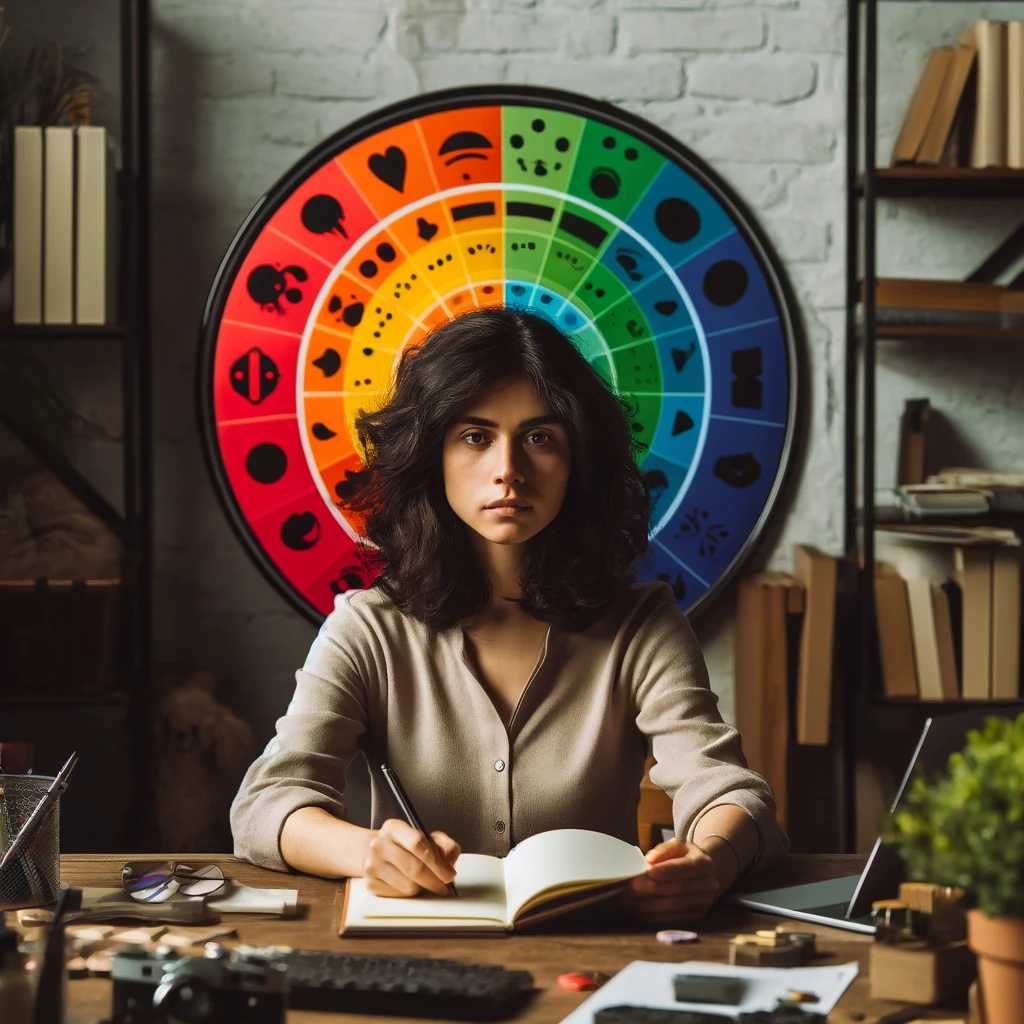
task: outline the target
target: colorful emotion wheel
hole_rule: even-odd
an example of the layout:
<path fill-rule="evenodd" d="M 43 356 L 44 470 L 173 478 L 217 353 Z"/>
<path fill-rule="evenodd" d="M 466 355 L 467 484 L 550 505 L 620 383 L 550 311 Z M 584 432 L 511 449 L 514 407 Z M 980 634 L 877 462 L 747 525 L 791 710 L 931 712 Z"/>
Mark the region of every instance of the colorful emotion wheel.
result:
<path fill-rule="evenodd" d="M 446 319 L 468 309 L 504 304 L 542 314 L 563 327 L 598 373 L 637 404 L 634 432 L 643 447 L 642 466 L 652 490 L 651 547 L 638 575 L 669 581 L 680 605 L 691 614 L 710 599 L 746 558 L 779 499 L 797 427 L 800 351 L 795 307 L 780 267 L 761 231 L 734 195 L 698 157 L 654 126 L 614 108 L 570 93 L 530 88 L 484 87 L 424 95 L 369 116 L 330 138 L 291 170 L 255 208 L 233 242 L 217 275 L 204 318 L 199 388 L 208 460 L 220 496 L 237 531 L 268 576 L 297 607 L 316 621 L 328 613 L 337 593 L 371 584 L 358 555 L 361 525 L 337 505 L 365 479 L 352 426 L 358 411 L 381 403 L 400 353 Z"/>

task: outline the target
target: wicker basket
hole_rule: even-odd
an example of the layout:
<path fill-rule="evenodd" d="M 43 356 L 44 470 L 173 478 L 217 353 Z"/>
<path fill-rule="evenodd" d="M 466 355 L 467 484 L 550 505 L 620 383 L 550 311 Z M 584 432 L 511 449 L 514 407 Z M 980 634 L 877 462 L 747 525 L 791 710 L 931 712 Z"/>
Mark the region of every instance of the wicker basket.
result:
<path fill-rule="evenodd" d="M 59 696 L 105 693 L 113 687 L 118 665 L 118 625 L 122 583 L 120 579 L 101 580 L 14 580 L 0 581 L 0 690 L 4 695 Z"/>

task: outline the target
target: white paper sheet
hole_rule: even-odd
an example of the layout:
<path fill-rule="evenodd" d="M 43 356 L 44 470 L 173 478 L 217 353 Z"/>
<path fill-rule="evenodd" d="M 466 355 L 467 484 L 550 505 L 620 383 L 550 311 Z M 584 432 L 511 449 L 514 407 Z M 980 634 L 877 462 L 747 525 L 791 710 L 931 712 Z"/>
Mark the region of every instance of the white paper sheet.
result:
<path fill-rule="evenodd" d="M 633 961 L 564 1019 L 563 1024 L 591 1024 L 596 1011 L 609 1006 L 630 1005 L 661 1009 L 685 1010 L 736 1017 L 740 1014 L 774 1009 L 779 998 L 794 990 L 811 993 L 819 997 L 818 1002 L 806 1005 L 806 1011 L 828 1015 L 857 974 L 860 966 L 855 962 L 834 966 L 795 968 L 764 968 L 733 966 L 719 963 L 694 961 L 671 963 Z M 747 980 L 748 988 L 742 1003 L 736 1006 L 702 1003 L 677 1002 L 674 997 L 673 978 L 681 974 L 710 975 Z"/>

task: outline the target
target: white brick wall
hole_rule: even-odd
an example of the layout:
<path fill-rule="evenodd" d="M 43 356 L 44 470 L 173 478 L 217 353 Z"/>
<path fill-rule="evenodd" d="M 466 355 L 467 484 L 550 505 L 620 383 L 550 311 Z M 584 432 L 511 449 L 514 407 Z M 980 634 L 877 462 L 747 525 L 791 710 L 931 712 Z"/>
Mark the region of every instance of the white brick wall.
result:
<path fill-rule="evenodd" d="M 739 10 L 680 10 L 660 12 L 645 11 L 624 13 L 619 16 L 621 45 L 626 57 L 651 51 L 712 51 L 757 50 L 765 43 L 765 20 L 763 14 L 755 10 L 743 9 Z"/>
<path fill-rule="evenodd" d="M 214 667 L 241 698 L 263 738 L 286 703 L 313 630 L 290 612 L 253 566 L 230 531 L 206 481 L 195 432 L 191 384 L 197 326 L 212 275 L 237 225 L 266 188 L 317 141 L 373 108 L 420 91 L 485 82 L 511 82 L 562 87 L 621 104 L 671 133 L 713 165 L 750 207 L 774 243 L 793 283 L 808 327 L 807 456 L 772 550 L 759 552 L 757 565 L 790 568 L 792 542 L 803 539 L 836 551 L 841 541 L 844 247 L 845 0 L 286 0 L 154 0 L 154 317 L 157 411 L 157 655 L 162 661 Z M 1022 350 L 1000 351 L 1001 371 L 978 368 L 977 356 L 935 345 L 921 348 L 883 346 L 880 352 L 879 474 L 891 476 L 900 403 L 909 394 L 924 393 L 957 424 L 964 448 L 992 464 L 1020 464 Z M 998 242 L 1020 210 L 998 205 L 910 203 L 885 208 L 879 249 L 883 273 L 966 273 Z M 975 17 L 1024 18 L 1024 5 L 890 4 L 882 6 L 880 153 L 886 159 L 927 50 L 950 40 Z M 725 715 L 732 716 L 732 605 L 728 596 L 697 625 Z M 107 0 L 76 0 L 70 22 L 66 0 L 32 0 L 47 29 L 67 23 L 68 43 L 92 39 L 99 52 L 111 53 L 94 19 Z"/>

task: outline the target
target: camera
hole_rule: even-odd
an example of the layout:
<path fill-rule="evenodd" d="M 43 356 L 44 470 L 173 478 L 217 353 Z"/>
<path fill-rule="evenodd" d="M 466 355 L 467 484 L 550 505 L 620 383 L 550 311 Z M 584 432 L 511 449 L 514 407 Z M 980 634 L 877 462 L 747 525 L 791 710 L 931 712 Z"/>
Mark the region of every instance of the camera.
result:
<path fill-rule="evenodd" d="M 159 946 L 154 953 L 138 947 L 118 952 L 112 959 L 113 1004 L 110 1024 L 211 1024 L 228 1020 L 243 1020 L 248 1024 L 285 1024 L 289 989 L 285 966 L 272 964 L 260 957 L 233 953 L 215 943 L 207 943 L 205 956 L 181 956 L 170 946 Z"/>

